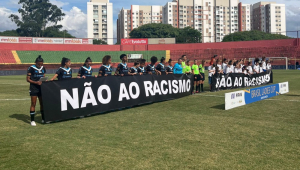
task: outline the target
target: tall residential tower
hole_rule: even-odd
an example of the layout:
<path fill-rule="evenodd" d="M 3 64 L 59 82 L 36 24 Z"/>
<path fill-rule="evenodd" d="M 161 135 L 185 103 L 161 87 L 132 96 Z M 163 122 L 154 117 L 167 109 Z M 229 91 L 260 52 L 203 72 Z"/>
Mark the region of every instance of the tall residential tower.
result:
<path fill-rule="evenodd" d="M 90 2 L 87 2 L 87 28 L 88 38 L 99 39 L 101 39 L 107 42 L 107 44 L 113 44 L 113 4 L 108 2 L 110 1 L 108 0 L 90 0 Z"/>

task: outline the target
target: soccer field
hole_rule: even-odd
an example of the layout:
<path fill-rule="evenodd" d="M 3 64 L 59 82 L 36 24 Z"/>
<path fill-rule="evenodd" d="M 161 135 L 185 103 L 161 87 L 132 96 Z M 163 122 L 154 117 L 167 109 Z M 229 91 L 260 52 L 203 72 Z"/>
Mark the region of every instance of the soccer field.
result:
<path fill-rule="evenodd" d="M 36 127 L 30 127 L 29 107 L 30 103 L 29 92 L 29 85 L 26 81 L 25 76 L 18 76 L 0 77 L 0 169 L 120 169 L 204 169 L 289 169 L 299 169 L 300 163 L 300 71 L 288 70 L 274 70 L 274 83 L 289 81 L 290 93 L 230 110 L 225 112 L 224 93 L 231 91 L 221 91 L 214 93 L 209 92 L 169 101 L 161 102 L 90 117 L 50 124 L 40 124 L 41 116 L 37 106 Z M 207 80 L 205 86 L 208 91 Z"/>

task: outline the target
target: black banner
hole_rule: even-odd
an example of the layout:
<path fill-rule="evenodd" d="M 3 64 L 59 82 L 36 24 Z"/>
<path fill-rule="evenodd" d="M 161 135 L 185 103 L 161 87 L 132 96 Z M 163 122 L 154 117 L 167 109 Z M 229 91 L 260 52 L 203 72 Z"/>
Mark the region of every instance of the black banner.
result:
<path fill-rule="evenodd" d="M 242 73 L 233 73 L 225 75 L 223 74 L 215 74 L 212 78 L 212 91 L 214 91 L 222 89 L 222 90 L 229 89 L 245 87 L 251 87 L 255 86 L 264 85 L 271 83 L 273 83 L 273 73 L 271 70 L 269 71 L 257 74 L 247 75 L 246 75 Z"/>
<path fill-rule="evenodd" d="M 45 122 L 50 122 L 63 120 L 96 114 L 118 109 L 167 100 L 176 99 L 190 95 L 193 83 L 193 75 L 164 75 L 160 76 L 152 75 L 146 75 L 142 76 L 127 76 L 123 77 L 115 76 L 81 79 L 75 79 L 60 81 L 46 82 L 41 85 L 44 111 L 44 116 Z"/>

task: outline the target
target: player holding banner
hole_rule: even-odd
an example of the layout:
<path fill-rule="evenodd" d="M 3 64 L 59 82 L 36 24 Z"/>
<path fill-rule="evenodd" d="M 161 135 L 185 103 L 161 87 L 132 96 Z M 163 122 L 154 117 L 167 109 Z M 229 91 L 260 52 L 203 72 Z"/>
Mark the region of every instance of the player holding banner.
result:
<path fill-rule="evenodd" d="M 117 76 L 124 76 L 131 75 L 131 73 L 129 71 L 127 64 L 127 56 L 126 54 L 122 54 L 120 57 L 120 58 L 122 61 L 118 66 L 116 71 L 115 74 Z"/>
<path fill-rule="evenodd" d="M 30 114 L 31 120 L 31 126 L 36 126 L 35 119 L 35 108 L 37 100 L 37 98 L 39 99 L 41 115 L 42 115 L 42 122 L 44 122 L 44 118 L 43 103 L 42 98 L 41 87 L 42 81 L 38 81 L 41 79 L 39 78 L 45 77 L 46 70 L 43 66 L 43 61 L 44 63 L 43 57 L 42 59 L 40 54 L 37 59 L 36 57 L 35 64 L 36 65 L 33 65 L 28 68 L 27 75 L 27 82 L 30 83 L 30 91 L 29 91 L 31 98 Z"/>
<path fill-rule="evenodd" d="M 92 61 L 90 57 L 88 57 L 85 61 L 84 65 L 79 69 L 77 77 L 80 78 L 92 77 L 93 71 L 92 66 L 91 68 Z"/>
<path fill-rule="evenodd" d="M 111 58 L 111 56 L 109 55 L 107 55 L 103 57 L 102 62 L 103 65 L 101 66 L 99 70 L 98 77 L 102 77 L 102 76 L 106 77 L 107 76 L 111 76 L 112 74 L 112 68 L 110 64 L 112 63 Z"/>

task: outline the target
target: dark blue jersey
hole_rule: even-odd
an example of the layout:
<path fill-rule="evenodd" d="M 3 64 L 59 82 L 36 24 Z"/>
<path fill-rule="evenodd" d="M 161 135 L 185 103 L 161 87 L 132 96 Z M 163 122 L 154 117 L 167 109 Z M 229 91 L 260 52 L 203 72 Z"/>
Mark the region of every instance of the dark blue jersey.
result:
<path fill-rule="evenodd" d="M 46 73 L 46 69 L 42 66 L 39 68 L 36 67 L 36 65 L 33 65 L 29 67 L 27 71 L 27 75 L 31 77 L 29 78 L 34 81 L 39 81 L 40 78 L 45 76 L 43 75 Z"/>
<path fill-rule="evenodd" d="M 161 72 L 165 72 L 165 65 L 161 63 L 160 63 L 156 66 L 156 70 L 160 71 Z"/>
<path fill-rule="evenodd" d="M 128 75 L 129 70 L 127 66 L 127 63 L 123 64 L 124 63 L 120 63 L 118 66 L 117 71 L 119 72 L 120 76 L 121 74 Z"/>
<path fill-rule="evenodd" d="M 131 73 L 138 73 L 138 69 L 135 67 L 131 67 L 130 72 Z"/>
<path fill-rule="evenodd" d="M 155 67 L 155 65 L 153 65 L 149 64 L 146 68 L 147 73 L 150 72 L 153 74 L 156 74 Z"/>
<path fill-rule="evenodd" d="M 112 72 L 112 69 L 110 65 L 102 65 L 99 70 L 99 74 L 103 76 L 106 74 L 109 76 L 111 76 Z"/>
<path fill-rule="evenodd" d="M 56 72 L 56 73 L 58 76 L 58 80 L 60 80 L 71 79 L 72 77 L 72 70 L 73 69 L 69 68 L 60 67 Z"/>
<path fill-rule="evenodd" d="M 138 73 L 143 73 L 143 75 L 147 74 L 145 67 L 139 67 L 138 69 Z"/>
<path fill-rule="evenodd" d="M 88 77 L 92 77 L 92 75 L 93 71 L 91 65 L 88 69 L 86 66 L 82 66 L 82 68 L 81 66 L 78 72 L 78 76 L 82 77 L 83 76 Z"/>
<path fill-rule="evenodd" d="M 173 72 L 173 67 L 169 65 L 169 66 L 166 67 L 166 72 Z"/>

